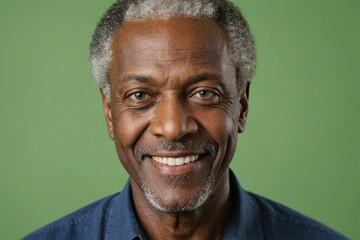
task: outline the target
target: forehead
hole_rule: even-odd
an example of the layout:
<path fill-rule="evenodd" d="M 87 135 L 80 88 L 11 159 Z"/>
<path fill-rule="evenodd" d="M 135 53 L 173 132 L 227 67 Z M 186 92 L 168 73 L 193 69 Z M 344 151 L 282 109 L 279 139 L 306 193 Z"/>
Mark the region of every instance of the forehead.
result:
<path fill-rule="evenodd" d="M 168 73 L 172 71 L 178 72 L 182 69 L 186 70 L 211 69 L 218 71 L 222 71 L 225 65 L 232 65 L 228 53 L 228 40 L 222 28 L 218 23 L 211 19 L 197 20 L 183 18 L 166 20 L 158 19 L 131 22 L 127 22 L 122 25 L 117 32 L 112 47 L 113 54 L 110 69 L 110 78 L 114 73 L 118 76 L 125 72 L 138 71 L 147 71 L 160 70 Z"/>

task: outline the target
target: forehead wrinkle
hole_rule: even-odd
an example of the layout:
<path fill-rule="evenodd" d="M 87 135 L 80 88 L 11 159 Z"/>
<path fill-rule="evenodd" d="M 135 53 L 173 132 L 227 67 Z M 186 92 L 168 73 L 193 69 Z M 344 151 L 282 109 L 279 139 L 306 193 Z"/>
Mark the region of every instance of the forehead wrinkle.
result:
<path fill-rule="evenodd" d="M 124 56 L 130 64 L 149 61 L 149 65 L 160 63 L 165 63 L 181 61 L 190 61 L 188 62 L 194 61 L 195 64 L 204 65 L 214 65 L 219 66 L 223 63 L 228 64 L 232 62 L 226 57 L 225 59 L 220 52 L 220 54 L 216 51 L 212 51 L 205 49 L 197 48 L 201 51 L 194 51 L 186 49 L 159 49 L 147 48 L 138 51 L 126 56 Z"/>
<path fill-rule="evenodd" d="M 134 35 L 126 36 L 125 40 L 121 42 L 121 36 L 117 42 L 117 46 L 121 52 L 123 52 L 125 56 L 131 57 L 134 54 L 140 53 L 147 50 L 160 51 L 164 53 L 168 52 L 179 51 L 183 52 L 190 51 L 197 51 L 204 52 L 208 54 L 213 54 L 220 56 L 227 48 L 228 43 L 225 39 L 221 39 L 217 38 L 213 39 L 205 39 L 199 38 L 200 41 L 196 41 L 192 38 L 198 38 L 192 35 L 189 39 L 187 36 L 181 37 L 183 39 L 174 39 L 166 33 L 155 33 L 147 34 L 141 33 L 137 33 Z M 124 53 L 135 51 L 135 52 L 128 54 Z"/>
<path fill-rule="evenodd" d="M 194 49 L 184 48 L 171 48 L 173 47 L 165 48 L 158 48 L 151 46 L 149 47 L 145 47 L 141 49 L 137 50 L 131 54 L 127 55 L 124 56 L 129 57 L 130 57 L 137 54 L 140 54 L 147 51 L 153 51 L 158 52 L 164 55 L 166 54 L 169 55 L 173 54 L 194 55 L 198 55 L 203 53 L 211 55 L 215 55 L 216 57 L 220 57 L 221 53 L 217 53 L 223 51 L 218 51 L 215 49 L 206 48 L 200 47 L 194 47 Z M 128 47 L 127 49 L 123 49 L 126 50 L 121 52 L 124 52 L 129 50 L 129 48 Z M 150 52 L 151 55 L 153 55 L 153 52 Z"/>
<path fill-rule="evenodd" d="M 133 33 L 133 35 L 123 37 L 124 39 L 125 40 L 132 39 L 136 41 L 137 40 L 141 40 L 145 38 L 153 37 L 158 38 L 156 37 L 168 36 L 164 33 L 154 33 L 150 30 L 143 30 L 145 31 L 137 32 Z"/>
<path fill-rule="evenodd" d="M 200 33 L 200 35 L 192 29 L 190 35 L 182 34 L 178 38 L 170 35 L 167 26 L 168 21 L 161 21 L 159 27 L 150 26 L 150 28 L 145 28 L 146 24 L 139 22 L 128 22 L 117 31 L 116 46 L 121 54 L 117 55 L 122 58 L 128 60 L 139 54 L 141 58 L 133 62 L 146 61 L 151 61 L 155 60 L 164 62 L 169 61 L 178 61 L 186 59 L 198 59 L 193 55 L 203 55 L 204 58 L 212 58 L 216 60 L 218 65 L 220 62 L 233 64 L 228 53 L 228 39 L 220 28 L 221 32 L 214 35 L 214 30 L 210 33 L 204 35 Z M 196 41 L 197 38 L 201 41 Z M 200 27 L 195 25 L 198 29 Z"/>
<path fill-rule="evenodd" d="M 206 62 L 207 59 L 204 60 L 203 57 L 190 57 L 192 58 L 186 57 L 176 57 L 178 58 L 166 59 L 148 58 L 144 58 L 130 61 L 130 63 L 133 63 L 147 61 L 162 62 L 166 63 L 170 62 L 183 61 L 181 60 L 187 61 L 191 59 L 201 59 L 205 61 L 201 62 L 196 62 L 197 64 L 204 65 L 212 64 L 212 62 L 208 61 Z M 219 59 L 217 58 L 213 58 L 218 62 L 219 62 Z M 209 57 L 208 60 L 210 60 Z"/>

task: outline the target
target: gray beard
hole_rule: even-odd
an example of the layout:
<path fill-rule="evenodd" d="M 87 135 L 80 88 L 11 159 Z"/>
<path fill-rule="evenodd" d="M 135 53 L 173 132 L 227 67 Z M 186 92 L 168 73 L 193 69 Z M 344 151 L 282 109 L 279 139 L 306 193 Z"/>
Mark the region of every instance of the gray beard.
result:
<path fill-rule="evenodd" d="M 166 206 L 156 194 L 149 188 L 145 182 L 144 181 L 141 187 L 141 188 L 145 195 L 148 200 L 153 207 L 161 211 L 165 212 L 174 213 L 178 212 L 191 211 L 195 210 L 205 203 L 205 202 L 209 197 L 213 191 L 215 184 L 215 178 L 211 176 L 209 176 L 207 180 L 205 185 L 201 188 L 200 192 L 195 196 L 189 199 L 186 203 L 181 206 L 172 207 L 168 206 Z"/>

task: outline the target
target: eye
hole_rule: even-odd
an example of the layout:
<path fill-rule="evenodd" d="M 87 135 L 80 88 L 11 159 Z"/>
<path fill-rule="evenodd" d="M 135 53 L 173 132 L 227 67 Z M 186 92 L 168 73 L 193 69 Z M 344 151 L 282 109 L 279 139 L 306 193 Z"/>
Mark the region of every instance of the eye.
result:
<path fill-rule="evenodd" d="M 133 102 L 140 102 L 145 100 L 149 98 L 149 94 L 148 94 L 144 92 L 138 91 L 139 92 L 135 92 L 130 95 L 129 95 L 128 99 Z"/>
<path fill-rule="evenodd" d="M 199 92 L 194 95 L 196 95 L 201 98 L 206 98 L 204 99 L 209 98 L 210 98 L 214 96 L 215 94 L 209 91 L 205 90 L 203 90 L 199 91 Z"/>
<path fill-rule="evenodd" d="M 207 90 L 199 90 L 201 91 L 197 91 L 191 98 L 191 100 L 197 103 L 203 104 L 207 104 L 209 105 L 218 103 L 220 100 L 220 98 L 218 94 L 213 91 Z"/>

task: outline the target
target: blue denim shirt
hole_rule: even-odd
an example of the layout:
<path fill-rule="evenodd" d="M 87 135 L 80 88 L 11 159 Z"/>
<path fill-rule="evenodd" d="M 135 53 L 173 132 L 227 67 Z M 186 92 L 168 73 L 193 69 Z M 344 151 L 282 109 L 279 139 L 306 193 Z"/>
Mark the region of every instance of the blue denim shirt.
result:
<path fill-rule="evenodd" d="M 257 240 L 269 239 L 282 240 L 298 239 L 315 240 L 325 239 L 330 240 L 349 239 L 344 236 L 318 222 L 303 215 L 280 204 L 246 191 L 241 188 L 234 175 L 230 172 L 231 188 L 232 193 L 235 194 L 237 204 L 234 210 L 234 216 L 230 225 L 225 235 L 224 239 L 228 240 L 232 239 Z M 128 240 L 135 239 L 144 240 L 146 237 L 137 219 L 132 202 L 131 187 L 128 181 L 122 192 L 105 198 L 76 211 L 73 213 L 37 230 L 24 238 L 24 240 L 63 240 L 67 239 L 86 240 L 94 240 L 98 239 L 113 240 Z"/>

